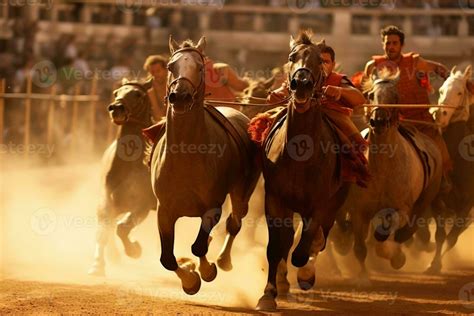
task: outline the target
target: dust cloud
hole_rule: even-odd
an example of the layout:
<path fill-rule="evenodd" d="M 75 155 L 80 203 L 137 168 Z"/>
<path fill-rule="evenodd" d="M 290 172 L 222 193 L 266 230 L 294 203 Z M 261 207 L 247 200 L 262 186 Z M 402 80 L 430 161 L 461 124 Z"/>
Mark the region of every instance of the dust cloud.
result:
<path fill-rule="evenodd" d="M 263 211 L 262 186 L 253 197 L 248 217 L 244 221 L 244 227 L 235 241 L 232 254 L 234 268 L 231 272 L 218 271 L 217 279 L 211 283 L 203 282 L 199 293 L 194 296 L 187 296 L 181 289 L 179 280 L 175 274 L 164 269 L 159 261 L 160 250 L 159 237 L 156 225 L 156 212 L 151 212 L 145 221 L 131 233 L 132 239 L 140 241 L 143 251 L 140 259 L 127 258 L 117 237 L 109 243 L 106 259 L 106 278 L 91 277 L 86 273 L 93 261 L 97 222 L 95 214 L 100 194 L 100 158 L 88 158 L 84 164 L 77 158 L 73 163 L 57 166 L 27 168 L 10 160 L 1 174 L 1 250 L 1 278 L 90 285 L 101 284 L 113 285 L 123 293 L 136 294 L 187 301 L 196 304 L 253 308 L 265 288 L 267 268 L 265 253 L 268 236 L 265 223 L 261 217 Z M 444 269 L 455 269 L 472 266 L 474 261 L 473 241 L 474 231 L 471 226 L 460 238 L 456 247 L 444 259 Z M 198 232 L 199 223 L 197 219 L 184 218 L 177 223 L 175 250 L 176 257 L 191 257 L 198 263 L 191 253 L 191 246 Z M 417 273 L 423 272 L 431 261 L 433 253 L 412 253 L 407 251 L 407 265 L 401 270 Z M 224 238 L 224 224 L 229 206 L 226 202 L 223 216 L 213 235 L 208 257 L 212 262 L 216 259 Z M 345 258 L 335 253 L 337 263 L 344 277 L 354 278 L 360 268 L 351 251 Z M 337 278 L 332 272 L 333 266 L 325 251 L 318 257 L 317 270 L 318 280 Z M 387 261 L 374 257 L 369 248 L 368 268 L 393 273 Z M 289 275 L 291 284 L 296 282 L 294 270 Z"/>

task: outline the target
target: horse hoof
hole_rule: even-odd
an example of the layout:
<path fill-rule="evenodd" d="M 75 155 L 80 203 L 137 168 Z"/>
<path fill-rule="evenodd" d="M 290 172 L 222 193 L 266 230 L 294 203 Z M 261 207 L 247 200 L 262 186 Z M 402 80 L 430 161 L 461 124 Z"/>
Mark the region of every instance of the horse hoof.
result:
<path fill-rule="evenodd" d="M 297 277 L 298 282 L 299 288 L 305 291 L 309 290 L 314 286 L 315 282 L 315 276 L 314 276 L 307 280 L 305 280 L 298 278 Z"/>
<path fill-rule="evenodd" d="M 437 275 L 441 274 L 441 265 L 431 264 L 429 268 L 424 272 L 424 274 L 429 275 Z"/>
<path fill-rule="evenodd" d="M 189 295 L 193 295 L 199 292 L 201 285 L 201 279 L 198 273 L 197 273 L 193 271 L 189 273 L 191 273 L 194 279 L 194 281 L 193 286 L 189 288 L 183 287 L 184 292 Z"/>
<path fill-rule="evenodd" d="M 357 288 L 358 287 L 370 287 L 372 284 L 367 273 L 368 272 L 361 272 L 358 277 L 356 281 Z"/>
<path fill-rule="evenodd" d="M 210 270 L 211 272 L 206 275 L 203 274 L 203 270 L 202 272 L 200 268 L 200 271 L 202 280 L 204 280 L 205 282 L 209 282 L 213 281 L 216 278 L 217 274 L 217 268 L 214 262 L 210 266 Z"/>
<path fill-rule="evenodd" d="M 101 267 L 93 266 L 88 270 L 88 274 L 92 276 L 99 277 L 105 277 L 105 267 Z"/>
<path fill-rule="evenodd" d="M 275 299 L 269 295 L 265 295 L 260 298 L 256 308 L 256 310 L 263 311 L 275 311 L 277 306 L 276 303 Z"/>
<path fill-rule="evenodd" d="M 386 241 L 389 237 L 390 233 L 385 231 L 385 230 L 381 224 L 379 227 L 378 225 L 374 232 L 374 237 L 377 241 L 382 242 Z"/>
<path fill-rule="evenodd" d="M 217 264 L 220 269 L 224 271 L 231 271 L 233 267 L 231 262 L 229 261 L 231 260 L 227 260 L 220 258 L 217 259 Z"/>
<path fill-rule="evenodd" d="M 126 255 L 132 258 L 136 259 L 140 257 L 142 253 L 142 249 L 140 245 L 137 241 L 133 242 L 132 242 L 129 247 L 126 247 L 125 250 Z"/>
<path fill-rule="evenodd" d="M 400 253 L 394 256 L 394 257 L 390 259 L 391 267 L 397 270 L 401 268 L 405 265 L 406 261 L 406 257 L 404 253 L 402 252 L 398 252 Z"/>

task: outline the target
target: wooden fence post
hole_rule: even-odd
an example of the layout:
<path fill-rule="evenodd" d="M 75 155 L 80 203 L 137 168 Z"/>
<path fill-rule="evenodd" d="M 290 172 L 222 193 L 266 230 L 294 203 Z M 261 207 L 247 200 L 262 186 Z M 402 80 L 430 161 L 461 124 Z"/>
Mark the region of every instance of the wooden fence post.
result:
<path fill-rule="evenodd" d="M 90 127 L 91 139 L 90 137 L 91 151 L 94 151 L 95 131 L 96 107 L 97 103 L 94 99 L 90 104 Z M 92 82 L 91 91 L 90 95 L 94 98 L 97 94 L 97 82 L 98 80 L 97 75 L 94 75 Z"/>
<path fill-rule="evenodd" d="M 48 145 L 52 145 L 54 141 L 54 127 L 55 119 L 54 121 L 55 115 L 55 102 L 56 90 L 56 85 L 51 85 L 50 96 L 51 98 L 48 105 L 47 127 L 47 143 Z"/>
<path fill-rule="evenodd" d="M 4 108 L 5 100 L 4 96 L 1 96 L 0 99 L 0 144 L 3 144 L 4 124 Z M 1 79 L 0 82 L 0 94 L 4 94 L 6 89 L 6 79 Z"/>
<path fill-rule="evenodd" d="M 25 121 L 24 142 L 25 150 L 24 152 L 25 158 L 28 158 L 29 153 L 31 122 L 31 104 L 32 82 L 32 78 L 31 73 L 28 72 L 27 77 L 27 89 L 26 93 L 27 93 L 25 101 Z"/>
<path fill-rule="evenodd" d="M 73 109 L 71 127 L 71 141 L 72 151 L 74 151 L 77 149 L 76 147 L 78 143 L 77 141 L 78 133 L 77 134 L 78 122 L 77 120 L 78 116 L 78 102 L 77 97 L 80 93 L 80 83 L 79 83 L 75 85 L 73 103 Z"/>

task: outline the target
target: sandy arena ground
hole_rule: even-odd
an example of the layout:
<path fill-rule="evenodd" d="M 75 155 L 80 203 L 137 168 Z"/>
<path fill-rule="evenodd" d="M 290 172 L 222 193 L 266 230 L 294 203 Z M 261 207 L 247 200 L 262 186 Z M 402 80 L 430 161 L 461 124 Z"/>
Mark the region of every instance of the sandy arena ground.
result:
<path fill-rule="evenodd" d="M 156 216 L 153 212 L 131 235 L 142 243 L 143 255 L 138 261 L 126 257 L 118 238 L 107 256 L 107 275 L 104 279 L 88 276 L 87 271 L 92 262 L 96 227 L 95 208 L 99 197 L 98 164 L 64 167 L 39 168 L 26 171 L 15 171 L 11 168 L 2 174 L 1 232 L 0 314 L 149 314 L 211 315 L 252 314 L 265 285 L 267 266 L 264 246 L 268 238 L 264 222 L 258 220 L 255 235 L 248 226 L 244 228 L 234 244 L 233 257 L 234 270 L 227 272 L 219 271 L 216 281 L 202 284 L 201 291 L 194 296 L 188 296 L 181 290 L 179 281 L 175 275 L 162 267 L 159 261 L 159 238 L 156 226 Z M 400 271 L 393 271 L 387 262 L 371 256 L 369 266 L 372 273 L 372 286 L 357 286 L 355 279 L 359 269 L 353 256 L 337 257 L 342 276 L 336 276 L 324 253 L 318 258 L 317 273 L 317 287 L 305 293 L 292 284 L 291 294 L 286 301 L 279 301 L 279 313 L 287 315 L 322 314 L 359 315 L 397 314 L 401 315 L 440 314 L 474 314 L 474 229 L 472 225 L 461 237 L 455 249 L 445 257 L 443 274 L 439 276 L 427 276 L 422 273 L 430 263 L 433 254 L 414 254 L 407 250 L 407 265 Z M 177 224 L 175 255 L 191 257 L 190 247 L 198 231 L 198 220 L 185 218 Z M 211 246 L 209 258 L 216 259 L 222 240 L 218 230 Z M 290 282 L 295 283 L 294 271 L 290 271 Z M 252 213 L 259 204 L 254 198 Z"/>

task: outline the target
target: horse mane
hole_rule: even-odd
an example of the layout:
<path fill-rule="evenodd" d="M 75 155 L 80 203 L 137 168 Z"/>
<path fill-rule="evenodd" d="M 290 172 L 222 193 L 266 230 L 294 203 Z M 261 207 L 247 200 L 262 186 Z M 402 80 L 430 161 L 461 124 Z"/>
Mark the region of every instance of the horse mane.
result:
<path fill-rule="evenodd" d="M 373 74 L 377 73 L 377 78 L 373 78 L 373 76 L 370 76 L 362 82 L 362 89 L 363 93 L 367 93 L 371 91 L 373 88 L 375 81 L 381 79 L 379 80 L 386 81 L 392 81 L 398 79 L 400 74 L 400 70 L 398 68 L 396 73 L 392 73 L 389 68 L 385 67 L 383 67 L 380 71 L 376 71 L 374 68 Z"/>
<path fill-rule="evenodd" d="M 298 34 L 296 38 L 294 40 L 294 44 L 296 45 L 300 45 L 300 44 L 316 46 L 321 49 L 325 46 L 326 46 L 324 38 L 319 42 L 316 43 L 312 41 L 312 36 L 313 38 L 314 32 L 310 29 L 306 29 L 308 30 L 301 30 Z"/>
<path fill-rule="evenodd" d="M 311 37 L 313 36 L 313 32 L 310 30 L 301 30 L 298 34 L 294 41 L 295 41 L 295 44 L 316 45 L 312 42 Z"/>
<path fill-rule="evenodd" d="M 191 39 L 188 39 L 184 41 L 180 44 L 179 48 L 181 49 L 184 48 L 195 48 L 196 45 L 194 43 Z"/>

